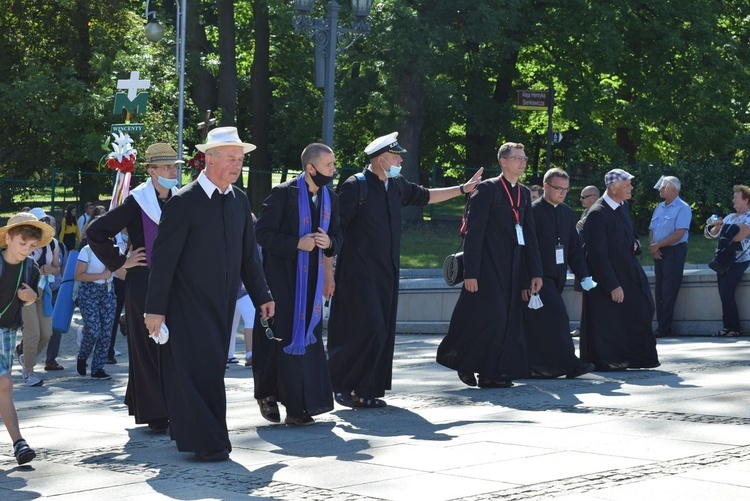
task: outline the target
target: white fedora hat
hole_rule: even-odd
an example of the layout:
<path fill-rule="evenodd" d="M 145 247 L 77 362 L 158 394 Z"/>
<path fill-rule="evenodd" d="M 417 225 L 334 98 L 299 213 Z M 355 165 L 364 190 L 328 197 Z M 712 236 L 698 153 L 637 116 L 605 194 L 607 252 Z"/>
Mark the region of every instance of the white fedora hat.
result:
<path fill-rule="evenodd" d="M 209 132 L 205 143 L 196 145 L 196 147 L 199 151 L 204 152 L 214 148 L 225 146 L 243 146 L 243 153 L 247 153 L 256 149 L 256 146 L 250 143 L 242 142 L 240 138 L 236 127 L 218 127 Z"/>

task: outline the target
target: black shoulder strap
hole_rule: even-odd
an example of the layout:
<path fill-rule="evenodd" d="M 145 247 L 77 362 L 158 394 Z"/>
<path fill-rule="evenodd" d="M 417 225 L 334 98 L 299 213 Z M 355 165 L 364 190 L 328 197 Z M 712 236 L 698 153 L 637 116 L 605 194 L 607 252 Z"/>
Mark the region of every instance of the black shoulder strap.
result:
<path fill-rule="evenodd" d="M 34 259 L 30 257 L 27 257 L 24 263 L 23 274 L 23 283 L 29 284 L 31 280 L 31 276 L 32 270 L 35 265 Z"/>
<path fill-rule="evenodd" d="M 357 212 L 360 212 L 361 206 L 365 204 L 367 198 L 368 190 L 366 178 L 364 172 L 360 172 L 353 175 L 358 180 L 359 192 L 358 205 Z"/>

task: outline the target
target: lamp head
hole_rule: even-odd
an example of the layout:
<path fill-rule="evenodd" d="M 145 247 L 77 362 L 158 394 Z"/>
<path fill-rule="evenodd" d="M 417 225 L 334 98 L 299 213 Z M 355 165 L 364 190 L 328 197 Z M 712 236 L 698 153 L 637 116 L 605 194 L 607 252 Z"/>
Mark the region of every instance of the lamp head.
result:
<path fill-rule="evenodd" d="M 151 17 L 149 21 L 144 30 L 146 38 L 151 42 L 157 43 L 163 38 L 164 34 L 164 29 L 161 24 L 157 21 L 155 17 Z"/>
<path fill-rule="evenodd" d="M 369 15 L 371 8 L 372 4 L 372 0 L 352 0 L 352 10 L 354 15 L 359 18 L 365 18 Z"/>
<path fill-rule="evenodd" d="M 294 0 L 294 7 L 296 11 L 300 14 L 308 14 L 311 10 L 312 12 L 314 0 Z"/>

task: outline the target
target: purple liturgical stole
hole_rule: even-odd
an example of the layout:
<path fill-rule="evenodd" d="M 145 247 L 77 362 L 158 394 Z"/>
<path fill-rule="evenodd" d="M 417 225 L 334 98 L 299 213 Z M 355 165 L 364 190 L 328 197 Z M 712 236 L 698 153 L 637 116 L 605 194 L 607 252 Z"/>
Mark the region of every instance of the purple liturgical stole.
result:
<path fill-rule="evenodd" d="M 158 232 L 158 224 L 155 222 L 142 210 L 142 217 L 147 264 L 150 269 L 151 263 L 151 258 L 154 242 Z"/>

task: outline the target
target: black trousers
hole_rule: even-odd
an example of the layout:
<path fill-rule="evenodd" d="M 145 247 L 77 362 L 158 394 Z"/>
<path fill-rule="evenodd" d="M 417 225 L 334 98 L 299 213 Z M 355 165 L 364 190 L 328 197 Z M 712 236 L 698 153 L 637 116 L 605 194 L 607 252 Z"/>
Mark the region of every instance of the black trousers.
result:
<path fill-rule="evenodd" d="M 657 331 L 658 335 L 665 336 L 672 336 L 672 328 L 674 308 L 682 281 L 684 267 L 687 251 L 687 243 L 685 242 L 668 247 L 660 248 L 662 259 L 654 259 L 655 285 L 655 302 L 658 326 Z"/>

